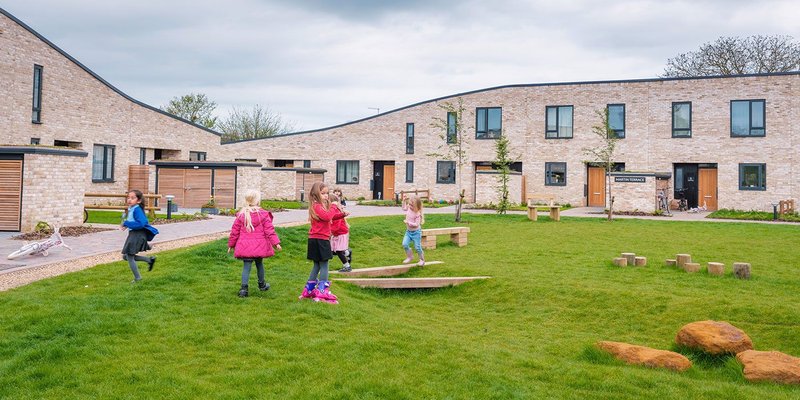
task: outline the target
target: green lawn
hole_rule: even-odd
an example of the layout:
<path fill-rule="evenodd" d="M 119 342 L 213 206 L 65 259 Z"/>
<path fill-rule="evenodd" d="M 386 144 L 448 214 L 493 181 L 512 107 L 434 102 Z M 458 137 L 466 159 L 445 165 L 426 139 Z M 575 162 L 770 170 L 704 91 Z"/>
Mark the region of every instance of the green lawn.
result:
<path fill-rule="evenodd" d="M 86 223 L 113 224 L 121 224 L 122 210 L 117 211 L 95 210 L 88 210 L 89 215 Z M 172 213 L 171 216 L 174 219 L 184 219 L 191 218 L 192 214 Z M 156 213 L 156 218 L 166 218 L 166 213 Z"/>
<path fill-rule="evenodd" d="M 543 216 L 535 223 L 520 215 L 465 215 L 463 224 L 472 228 L 468 246 L 461 248 L 446 243 L 427 253 L 427 259 L 446 261 L 412 273 L 408 276 L 455 276 L 490 275 L 495 278 L 437 290 L 397 291 L 366 290 L 336 282 L 333 287 L 342 304 L 334 305 L 297 300 L 311 263 L 304 259 L 307 227 L 278 229 L 285 250 L 265 264 L 272 290 L 243 299 L 236 297 L 242 264 L 225 253 L 225 240 L 160 254 L 155 270 L 134 287 L 125 262 L 107 264 L 0 293 L 0 399 L 146 398 L 192 399 L 196 398 L 477 399 L 603 398 L 608 399 L 800 399 L 800 387 L 747 383 L 735 361 L 697 359 L 694 368 L 682 373 L 624 365 L 592 349 L 597 340 L 622 341 L 664 349 L 674 349 L 674 337 L 681 325 L 698 320 L 726 320 L 748 332 L 758 350 L 778 350 L 800 357 L 800 299 L 797 246 L 800 241 L 800 226 L 735 223 L 583 219 L 563 218 L 558 224 Z M 402 216 L 350 220 L 355 267 L 395 265 L 401 260 Z M 723 277 L 685 273 L 661 265 L 677 253 L 690 253 L 696 261 L 724 261 L 729 272 Z M 614 268 L 610 260 L 624 251 L 649 257 L 648 268 Z M 735 280 L 729 273 L 733 261 L 752 262 L 753 280 Z M 452 216 L 428 214 L 425 227 L 453 226 Z"/>

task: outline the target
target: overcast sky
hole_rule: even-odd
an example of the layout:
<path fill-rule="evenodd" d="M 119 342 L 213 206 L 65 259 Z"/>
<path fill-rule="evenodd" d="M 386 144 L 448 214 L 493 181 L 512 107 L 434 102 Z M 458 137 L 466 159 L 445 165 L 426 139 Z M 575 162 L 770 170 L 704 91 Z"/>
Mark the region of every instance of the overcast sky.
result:
<path fill-rule="evenodd" d="M 217 114 L 224 118 L 233 106 L 248 108 L 260 103 L 294 123 L 296 131 L 322 128 L 374 115 L 377 107 L 383 112 L 430 99 L 500 85 L 515 84 L 653 78 L 662 73 L 667 59 L 723 36 L 744 36 L 754 34 L 786 34 L 800 40 L 800 1 L 704 1 L 474 0 L 348 1 L 299 0 L 229 0 L 225 1 L 185 0 L 0 0 L 2 7 L 131 97 L 159 108 L 173 97 L 193 92 L 205 94 L 218 104 Z"/>

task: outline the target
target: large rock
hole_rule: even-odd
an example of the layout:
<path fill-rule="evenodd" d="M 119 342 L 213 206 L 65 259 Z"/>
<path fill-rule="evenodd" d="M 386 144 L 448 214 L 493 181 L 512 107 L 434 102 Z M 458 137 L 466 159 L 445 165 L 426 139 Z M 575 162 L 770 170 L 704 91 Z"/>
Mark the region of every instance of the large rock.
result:
<path fill-rule="evenodd" d="M 684 371 L 692 366 L 691 362 L 684 356 L 678 353 L 619 342 L 603 341 L 597 342 L 597 347 L 612 354 L 618 359 L 630 364 L 642 365 L 650 367 L 671 369 L 678 371 Z"/>
<path fill-rule="evenodd" d="M 745 332 L 724 321 L 707 321 L 694 322 L 686 325 L 681 328 L 676 337 L 676 343 L 690 348 L 698 349 L 710 354 L 736 354 L 743 351 L 753 349 L 753 345 L 751 340 Z"/>
<path fill-rule="evenodd" d="M 744 366 L 744 374 L 746 379 L 753 382 L 768 381 L 786 384 L 800 384 L 800 359 L 777 351 L 766 351 L 747 350 L 737 354 L 736 357 Z"/>

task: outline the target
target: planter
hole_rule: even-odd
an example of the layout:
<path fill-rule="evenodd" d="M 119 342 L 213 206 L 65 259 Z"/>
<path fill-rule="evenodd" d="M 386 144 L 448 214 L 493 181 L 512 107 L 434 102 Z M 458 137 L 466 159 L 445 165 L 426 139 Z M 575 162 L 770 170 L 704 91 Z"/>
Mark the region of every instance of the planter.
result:
<path fill-rule="evenodd" d="M 219 213 L 219 209 L 217 208 L 210 208 L 202 207 L 201 209 L 201 213 L 214 215 L 218 215 Z"/>

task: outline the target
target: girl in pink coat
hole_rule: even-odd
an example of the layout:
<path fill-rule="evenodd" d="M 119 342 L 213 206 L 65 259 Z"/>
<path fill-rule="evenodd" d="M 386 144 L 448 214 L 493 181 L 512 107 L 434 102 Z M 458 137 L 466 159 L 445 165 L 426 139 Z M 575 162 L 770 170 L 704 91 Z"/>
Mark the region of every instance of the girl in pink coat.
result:
<path fill-rule="evenodd" d="M 258 279 L 258 288 L 262 291 L 268 290 L 270 286 L 265 280 L 265 274 L 263 264 L 263 258 L 272 257 L 275 253 L 274 248 L 281 251 L 280 240 L 276 233 L 272 222 L 273 218 L 271 213 L 260 208 L 260 193 L 255 190 L 249 190 L 245 196 L 246 204 L 237 214 L 229 236 L 228 247 L 228 253 L 234 248 L 234 258 L 243 260 L 243 267 L 241 288 L 238 294 L 239 297 L 248 297 L 249 277 L 253 261 L 256 263 Z"/>

